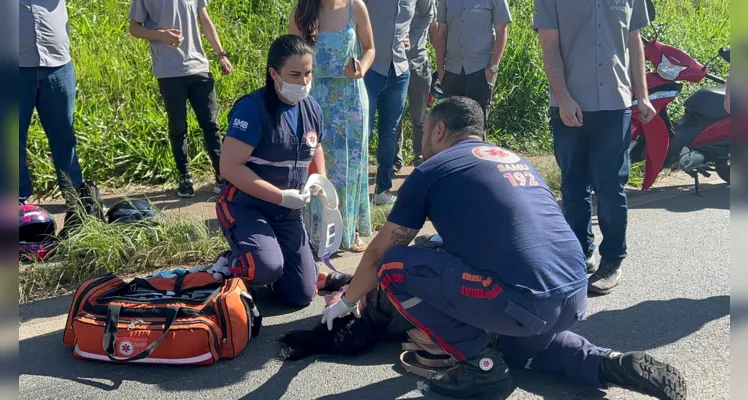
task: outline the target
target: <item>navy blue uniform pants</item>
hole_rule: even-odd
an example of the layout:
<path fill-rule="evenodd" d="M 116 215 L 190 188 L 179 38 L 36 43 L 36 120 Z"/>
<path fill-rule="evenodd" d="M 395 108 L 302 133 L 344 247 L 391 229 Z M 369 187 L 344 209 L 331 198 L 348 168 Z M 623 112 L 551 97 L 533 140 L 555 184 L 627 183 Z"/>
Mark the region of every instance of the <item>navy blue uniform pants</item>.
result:
<path fill-rule="evenodd" d="M 587 307 L 586 287 L 566 299 L 530 299 L 509 287 L 504 287 L 447 252 L 415 247 L 394 247 L 385 254 L 378 268 L 379 281 L 392 303 L 408 320 L 425 333 L 445 351 L 460 361 L 476 355 L 490 344 L 488 332 L 498 334 L 502 352 L 508 365 L 559 375 L 574 383 L 595 387 L 602 387 L 598 375 L 602 357 L 611 350 L 595 346 L 582 337 L 568 330 L 575 322 L 582 319 Z"/>
<path fill-rule="evenodd" d="M 553 133 L 555 157 L 560 168 L 562 177 L 561 189 L 563 201 L 562 208 L 566 219 L 588 256 L 594 252 L 594 236 L 592 230 L 592 202 L 591 191 L 593 187 L 597 196 L 599 225 L 603 238 L 599 250 L 601 258 L 609 262 L 616 263 L 622 261 L 627 255 L 626 235 L 628 206 L 625 185 L 629 181 L 630 163 L 628 149 L 631 138 L 631 109 L 609 111 L 583 112 L 583 127 L 567 127 L 561 119 L 558 108 L 552 108 L 550 125 Z"/>
<path fill-rule="evenodd" d="M 229 267 L 233 275 L 243 277 L 250 285 L 269 285 L 280 301 L 292 306 L 306 306 L 312 301 L 317 292 L 317 278 L 319 270 L 313 256 L 303 224 L 300 211 L 276 207 L 265 209 L 241 203 L 241 199 L 248 196 L 231 184 L 227 184 L 216 203 L 217 216 L 231 251 L 228 257 Z"/>

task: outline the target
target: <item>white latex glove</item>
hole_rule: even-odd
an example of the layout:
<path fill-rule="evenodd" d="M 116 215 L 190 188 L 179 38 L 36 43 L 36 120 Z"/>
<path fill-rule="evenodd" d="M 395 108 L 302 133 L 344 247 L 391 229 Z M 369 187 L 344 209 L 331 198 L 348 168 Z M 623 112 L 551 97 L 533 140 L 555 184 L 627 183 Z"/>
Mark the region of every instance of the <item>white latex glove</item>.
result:
<path fill-rule="evenodd" d="M 321 323 L 326 323 L 329 331 L 331 331 L 333 327 L 333 319 L 344 316 L 352 312 L 357 318 L 362 318 L 359 310 L 358 303 L 357 303 L 350 307 L 345 304 L 341 299 L 323 311 L 323 315 Z"/>
<path fill-rule="evenodd" d="M 300 193 L 300 191 L 293 189 L 287 189 L 285 190 L 281 190 L 282 198 L 281 206 L 291 209 L 299 209 L 304 208 L 309 201 L 311 194 L 308 192 Z"/>
<path fill-rule="evenodd" d="M 225 277 L 231 276 L 231 273 L 228 267 L 228 260 L 224 257 L 220 257 L 214 265 L 205 272 L 211 273 L 216 280 L 221 280 Z"/>

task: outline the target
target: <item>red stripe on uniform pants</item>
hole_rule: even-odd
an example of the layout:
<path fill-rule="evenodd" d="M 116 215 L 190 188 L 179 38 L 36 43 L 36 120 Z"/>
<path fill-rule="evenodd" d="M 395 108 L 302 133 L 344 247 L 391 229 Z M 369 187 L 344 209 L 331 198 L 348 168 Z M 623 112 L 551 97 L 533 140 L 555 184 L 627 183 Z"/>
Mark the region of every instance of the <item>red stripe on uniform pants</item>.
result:
<path fill-rule="evenodd" d="M 403 270 L 405 265 L 401 262 L 391 262 L 385 264 L 380 268 L 378 272 L 378 276 L 381 278 L 383 273 L 386 271 L 391 270 Z"/>
<path fill-rule="evenodd" d="M 418 328 L 429 336 L 436 340 L 440 347 L 458 360 L 465 360 L 466 358 L 462 353 L 447 343 L 419 321 L 404 309 L 401 304 L 392 293 L 384 288 L 390 301 L 401 314 Z"/>
<path fill-rule="evenodd" d="M 399 283 L 403 283 L 404 281 L 404 275 L 401 273 L 389 273 L 384 276 L 381 280 L 380 284 L 382 288 L 386 290 L 390 283 L 392 282 Z"/>
<path fill-rule="evenodd" d="M 502 290 L 500 286 L 494 285 L 490 291 L 486 291 L 485 289 L 480 289 L 470 288 L 463 285 L 460 290 L 460 293 L 465 296 L 473 298 L 488 299 L 494 299 L 500 294 Z"/>
<path fill-rule="evenodd" d="M 223 200 L 219 197 L 216 204 L 216 212 L 219 222 L 225 229 L 229 229 L 230 225 L 226 218 L 226 217 L 223 213 L 222 206 Z"/>

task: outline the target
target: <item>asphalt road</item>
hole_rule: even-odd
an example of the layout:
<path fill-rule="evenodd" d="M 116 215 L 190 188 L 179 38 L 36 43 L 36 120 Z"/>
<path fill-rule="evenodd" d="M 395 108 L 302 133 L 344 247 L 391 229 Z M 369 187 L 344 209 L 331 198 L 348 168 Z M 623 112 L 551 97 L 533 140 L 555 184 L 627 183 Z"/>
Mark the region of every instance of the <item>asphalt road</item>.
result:
<path fill-rule="evenodd" d="M 594 343 L 621 351 L 645 350 L 676 365 L 686 375 L 690 399 L 728 399 L 730 383 L 730 232 L 729 189 L 722 184 L 703 191 L 703 198 L 690 193 L 651 202 L 639 201 L 629 214 L 629 254 L 620 288 L 609 296 L 590 299 L 587 319 L 574 329 Z M 281 362 L 274 358 L 279 348 L 276 339 L 288 330 L 317 324 L 324 303 L 320 297 L 307 309 L 290 313 L 265 300 L 259 303 L 266 316 L 262 333 L 239 357 L 208 367 L 181 367 L 118 365 L 76 360 L 61 342 L 61 332 L 71 297 L 65 297 L 21 306 L 20 347 L 20 396 L 24 399 L 70 398 L 115 399 L 175 399 L 202 398 L 225 399 L 347 399 L 439 398 L 433 394 L 417 390 L 420 378 L 406 373 L 398 364 L 399 343 L 382 343 L 372 352 L 357 358 L 322 357 L 293 362 Z M 618 399 L 632 400 L 648 398 L 616 388 L 606 392 L 567 385 L 559 379 L 527 371 L 514 371 L 519 388 L 509 399 Z M 340 261 L 349 267 L 356 263 Z"/>

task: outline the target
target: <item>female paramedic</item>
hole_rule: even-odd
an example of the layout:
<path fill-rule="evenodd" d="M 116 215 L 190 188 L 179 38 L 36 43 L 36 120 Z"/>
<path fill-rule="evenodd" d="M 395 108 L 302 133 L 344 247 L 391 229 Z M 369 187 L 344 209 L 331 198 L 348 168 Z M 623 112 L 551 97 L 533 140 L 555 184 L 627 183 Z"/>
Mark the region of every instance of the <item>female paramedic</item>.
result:
<path fill-rule="evenodd" d="M 284 35 L 273 41 L 268 53 L 265 86 L 239 99 L 229 113 L 229 123 L 220 160 L 220 170 L 227 184 L 218 197 L 216 205 L 217 215 L 231 252 L 223 256 L 228 260 L 228 269 L 231 274 L 245 279 L 251 285 L 268 285 L 281 301 L 292 306 L 307 306 L 317 293 L 318 271 L 302 222 L 301 209 L 309 202 L 310 192 L 300 193 L 307 178 L 310 164 L 314 164 L 315 172 L 325 176 L 324 153 L 319 145 L 322 132 L 322 112 L 317 102 L 309 96 L 312 78 L 313 50 L 297 35 Z"/>

